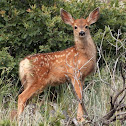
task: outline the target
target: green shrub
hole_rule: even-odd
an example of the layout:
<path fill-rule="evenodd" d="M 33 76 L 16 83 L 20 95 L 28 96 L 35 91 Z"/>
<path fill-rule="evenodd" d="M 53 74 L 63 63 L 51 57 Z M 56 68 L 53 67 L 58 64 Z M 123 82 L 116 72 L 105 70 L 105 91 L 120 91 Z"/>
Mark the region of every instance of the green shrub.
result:
<path fill-rule="evenodd" d="M 0 7 L 1 9 L 0 14 L 0 29 L 1 27 L 0 36 L 0 45 L 1 43 L 0 49 L 7 47 L 8 47 L 10 51 L 10 55 L 14 57 L 16 61 L 21 58 L 25 57 L 25 56 L 33 53 L 44 52 L 48 52 L 53 51 L 62 50 L 72 45 L 73 45 L 73 37 L 72 28 L 61 21 L 59 10 L 62 8 L 66 9 L 69 12 L 75 17 L 78 18 L 82 17 L 87 17 L 87 16 L 91 10 L 92 10 L 96 7 L 100 6 L 100 11 L 101 15 L 99 20 L 96 25 L 91 26 L 91 29 L 92 35 L 96 41 L 98 45 L 102 39 L 100 35 L 97 39 L 96 35 L 97 35 L 104 32 L 105 30 L 105 26 L 109 26 L 115 34 L 117 33 L 118 29 L 122 29 L 122 32 L 125 32 L 125 28 L 126 24 L 124 22 L 126 19 L 126 14 L 122 12 L 124 12 L 124 8 L 121 8 L 116 2 L 116 7 L 112 0 L 108 5 L 95 0 L 93 2 L 88 0 L 85 2 L 78 2 L 75 0 L 70 1 L 72 2 L 64 2 L 60 0 L 57 0 L 45 3 L 46 2 L 39 2 L 39 3 L 32 0 L 30 1 L 23 1 L 25 0 L 17 1 L 13 0 L 9 2 L 7 0 L 3 0 L 1 3 Z M 106 35 L 105 40 L 111 39 L 111 36 Z M 106 43 L 108 42 L 103 42 L 103 46 L 106 50 Z M 119 39 L 123 39 L 124 38 L 123 34 Z M 107 45 L 108 49 L 110 48 Z"/>
<path fill-rule="evenodd" d="M 8 53 L 8 48 L 6 47 L 1 50 L 3 51 L 0 51 L 0 69 L 7 68 L 9 67 L 14 68 L 14 66 L 17 64 L 14 62 L 14 58 Z"/>

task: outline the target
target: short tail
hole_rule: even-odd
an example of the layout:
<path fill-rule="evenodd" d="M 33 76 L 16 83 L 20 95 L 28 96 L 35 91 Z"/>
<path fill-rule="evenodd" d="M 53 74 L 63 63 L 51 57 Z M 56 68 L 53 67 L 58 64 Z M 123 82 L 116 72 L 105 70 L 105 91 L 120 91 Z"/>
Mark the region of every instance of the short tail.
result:
<path fill-rule="evenodd" d="M 31 73 L 32 66 L 29 60 L 27 59 L 25 59 L 21 61 L 19 65 L 19 75 L 21 82 L 21 83 L 24 87 L 25 89 L 27 86 L 28 79 L 30 79 L 29 76 Z"/>

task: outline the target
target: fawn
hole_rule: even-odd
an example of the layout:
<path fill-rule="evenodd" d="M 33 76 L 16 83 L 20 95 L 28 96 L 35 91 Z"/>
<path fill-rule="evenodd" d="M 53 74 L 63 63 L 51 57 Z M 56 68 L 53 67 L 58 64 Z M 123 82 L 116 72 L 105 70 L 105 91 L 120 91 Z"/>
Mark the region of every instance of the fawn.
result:
<path fill-rule="evenodd" d="M 47 53 L 38 54 L 32 55 L 26 57 L 20 62 L 19 69 L 19 74 L 21 82 L 24 87 L 24 91 L 18 96 L 18 116 L 23 112 L 26 102 L 33 94 L 39 91 L 43 91 L 45 87 L 49 85 L 56 86 L 54 85 L 60 84 L 65 82 L 69 79 L 70 80 L 79 99 L 82 100 L 82 87 L 81 80 L 84 81 L 85 77 L 90 74 L 94 70 L 96 61 L 96 47 L 94 43 L 90 34 L 89 27 L 89 26 L 97 21 L 99 17 L 99 8 L 96 8 L 96 9 L 92 11 L 86 19 L 80 18 L 82 19 L 76 19 L 76 20 L 72 17 L 70 13 L 66 12 L 64 9 L 60 9 L 60 13 L 61 17 L 64 22 L 65 23 L 71 25 L 73 28 L 74 39 L 75 45 L 69 48 L 62 51 Z M 82 121 L 84 120 L 83 116 L 84 112 L 83 111 L 82 106 L 79 102 L 78 104 L 77 117 L 78 121 Z"/>

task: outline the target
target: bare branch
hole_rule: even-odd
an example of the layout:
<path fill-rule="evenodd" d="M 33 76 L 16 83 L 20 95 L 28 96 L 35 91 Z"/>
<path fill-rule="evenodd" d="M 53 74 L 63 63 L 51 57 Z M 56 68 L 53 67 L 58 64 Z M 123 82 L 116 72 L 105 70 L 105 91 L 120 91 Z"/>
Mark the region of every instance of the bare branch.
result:
<path fill-rule="evenodd" d="M 113 100 L 113 103 L 114 105 L 116 101 L 120 94 L 124 93 L 122 92 L 126 90 L 126 87 L 123 88 L 123 89 L 118 92 L 117 93 Z"/>
<path fill-rule="evenodd" d="M 125 87 L 125 77 L 123 71 L 122 67 L 123 68 L 124 68 L 124 64 L 121 63 L 120 66 L 122 79 L 123 79 L 123 87 Z"/>

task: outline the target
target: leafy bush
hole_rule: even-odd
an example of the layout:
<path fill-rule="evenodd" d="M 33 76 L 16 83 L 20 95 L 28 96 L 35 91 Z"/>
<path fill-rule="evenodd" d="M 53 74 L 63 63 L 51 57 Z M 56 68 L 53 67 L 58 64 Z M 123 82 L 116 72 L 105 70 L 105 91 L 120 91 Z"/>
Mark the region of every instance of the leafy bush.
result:
<path fill-rule="evenodd" d="M 88 3 L 90 2 L 89 1 L 85 2 L 78 2 L 74 0 L 70 2 L 65 2 L 57 0 L 49 3 L 48 5 L 42 2 L 38 3 L 39 2 L 20 0 L 22 1 L 15 1 L 15 0 L 8 2 L 7 0 L 3 0 L 1 5 L 1 9 L 0 14 L 1 14 L 0 21 L 1 34 L 0 38 L 1 48 L 9 47 L 10 55 L 17 59 L 24 57 L 24 56 L 32 53 L 53 51 L 65 49 L 73 44 L 73 39 L 72 28 L 69 26 L 64 24 L 61 20 L 59 12 L 60 8 L 64 8 L 65 9 L 73 15 L 74 17 L 79 18 L 82 16 L 86 17 L 89 13 L 93 9 L 98 6 L 101 6 L 101 15 L 100 19 L 97 24 L 92 26 L 92 30 L 91 30 L 93 35 L 97 34 L 98 30 L 99 30 L 103 33 L 105 29 L 105 26 L 110 26 L 115 33 L 118 29 L 122 28 L 124 33 L 125 27 L 124 21 L 126 18 L 126 14 L 124 13 L 123 12 L 123 8 L 118 7 L 120 5 L 114 6 L 114 4 L 107 5 L 107 6 L 102 3 L 97 1 Z M 99 37 L 99 41 L 96 43 L 99 43 L 100 39 Z"/>
<path fill-rule="evenodd" d="M 8 52 L 8 48 L 6 47 L 7 48 L 3 48 L 1 52 L 0 50 L 0 69 L 1 69 L 8 67 L 6 68 L 11 67 L 13 68 L 16 64 L 14 61 L 14 59 Z"/>

